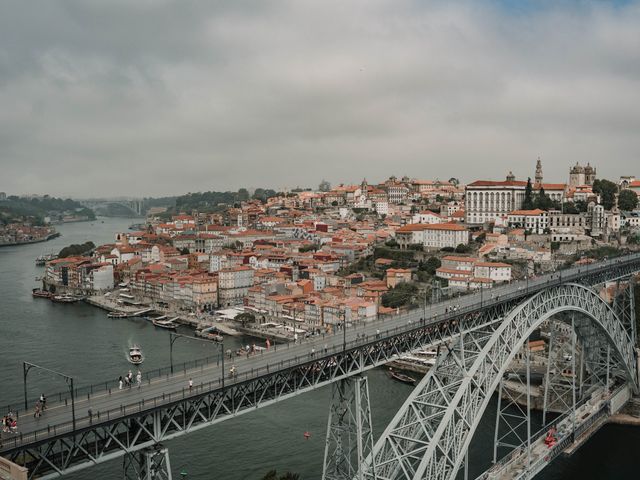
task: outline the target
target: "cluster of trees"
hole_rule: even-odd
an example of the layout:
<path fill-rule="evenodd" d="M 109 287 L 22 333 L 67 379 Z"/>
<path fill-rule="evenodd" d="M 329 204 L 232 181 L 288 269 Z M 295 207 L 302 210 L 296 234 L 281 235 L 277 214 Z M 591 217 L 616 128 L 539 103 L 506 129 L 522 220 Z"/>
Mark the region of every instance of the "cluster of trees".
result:
<path fill-rule="evenodd" d="M 11 195 L 4 201 L 0 203 L 0 224 L 5 224 L 15 222 L 22 222 L 27 221 L 35 225 L 43 225 L 45 216 L 59 216 L 66 212 L 71 212 L 78 215 L 86 216 L 91 220 L 95 220 L 95 215 L 93 211 L 85 207 L 78 202 L 71 199 L 64 199 L 53 197 L 46 195 L 40 198 L 25 198 Z"/>
<path fill-rule="evenodd" d="M 264 202 L 270 197 L 283 194 L 272 189 L 256 188 L 252 196 L 246 188 L 241 188 L 236 192 L 227 191 L 223 192 L 212 191 L 189 193 L 175 198 L 174 203 L 176 210 L 181 211 L 189 211 L 196 209 L 203 211 L 215 210 L 220 206 L 236 205 L 243 201 L 251 199 L 256 199 Z"/>
<path fill-rule="evenodd" d="M 381 296 L 381 301 L 383 306 L 390 308 L 397 308 L 413 304 L 416 299 L 419 289 L 417 285 L 413 283 L 403 283 L 399 283 L 399 284 Z"/>
<path fill-rule="evenodd" d="M 65 247 L 59 252 L 58 257 L 63 258 L 75 256 L 80 256 L 90 252 L 95 248 L 95 244 L 90 241 L 80 244 L 73 244 L 69 246 Z"/>
<path fill-rule="evenodd" d="M 539 209 L 547 211 L 551 209 L 559 209 L 561 205 L 557 202 L 552 200 L 545 192 L 544 188 L 540 188 L 537 194 L 534 194 L 531 180 L 529 177 L 525 189 L 525 195 L 522 208 L 525 210 Z"/>
<path fill-rule="evenodd" d="M 416 274 L 419 281 L 425 283 L 431 281 L 437 270 L 441 265 L 440 259 L 436 257 L 431 257 L 426 260 L 419 263 L 418 268 Z"/>

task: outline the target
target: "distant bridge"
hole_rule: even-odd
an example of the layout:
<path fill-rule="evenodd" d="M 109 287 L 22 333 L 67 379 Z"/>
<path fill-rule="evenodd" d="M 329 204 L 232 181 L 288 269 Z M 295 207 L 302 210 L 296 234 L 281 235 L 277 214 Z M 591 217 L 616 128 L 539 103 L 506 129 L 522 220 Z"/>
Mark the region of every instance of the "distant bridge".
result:
<path fill-rule="evenodd" d="M 86 207 L 93 209 L 107 208 L 111 205 L 115 205 L 126 208 L 136 215 L 139 216 L 143 216 L 145 211 L 144 204 L 144 200 L 140 199 L 88 199 L 84 200 L 79 200 L 79 203 Z"/>
<path fill-rule="evenodd" d="M 284 345 L 251 357 L 236 359 L 237 375 L 225 378 L 224 357 L 205 360 L 179 372 L 161 371 L 139 388 L 121 390 L 111 382 L 76 389 L 52 399 L 45 422 L 20 411 L 20 435 L 4 436 L 0 455 L 28 470 L 28 478 L 53 478 L 122 456 L 127 479 L 171 478 L 168 451 L 160 443 L 331 383 L 333 390 L 323 474 L 325 480 L 372 479 L 455 479 L 461 469 L 466 472 L 468 446 L 494 391 L 504 389 L 510 365 L 533 331 L 546 321 L 567 327 L 570 348 L 553 333 L 550 344 L 548 363 L 545 386 L 545 430 L 552 423 L 550 411 L 560 412 L 561 416 L 552 420 L 558 428 L 553 449 L 542 442 L 545 431 L 532 432 L 530 410 L 516 405 L 530 405 L 530 375 L 520 379 L 524 389 L 519 402 L 499 401 L 494 450 L 494 465 L 481 479 L 531 478 L 563 450 L 586 439 L 610 415 L 618 411 L 638 385 L 633 296 L 630 288 L 610 305 L 593 288 L 606 282 L 624 280 L 640 270 L 640 253 L 510 284 L 457 298 L 458 309 L 446 313 L 447 301 L 371 322 L 349 325 L 334 334 L 299 345 Z M 438 361 L 413 392 L 374 446 L 365 371 L 387 363 L 405 352 L 436 347 L 439 352 Z M 570 369 L 560 370 L 560 363 L 570 357 Z M 530 373 L 529 353 L 520 361 Z M 187 387 L 187 379 L 193 379 L 193 388 Z M 521 413 L 514 421 L 513 409 Z"/>

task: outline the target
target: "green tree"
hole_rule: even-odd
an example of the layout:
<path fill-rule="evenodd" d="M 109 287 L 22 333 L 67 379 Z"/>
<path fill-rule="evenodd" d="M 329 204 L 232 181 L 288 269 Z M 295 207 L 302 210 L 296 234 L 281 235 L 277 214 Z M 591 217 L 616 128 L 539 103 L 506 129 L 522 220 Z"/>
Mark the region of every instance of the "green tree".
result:
<path fill-rule="evenodd" d="M 602 204 L 606 210 L 610 210 L 615 204 L 615 196 L 618 190 L 617 186 L 615 183 L 605 179 L 599 179 L 595 180 L 592 188 L 594 193 L 600 194 Z"/>
<path fill-rule="evenodd" d="M 470 252 L 471 248 L 467 245 L 463 244 L 459 244 L 455 249 L 455 252 L 458 253 L 466 253 Z"/>
<path fill-rule="evenodd" d="M 532 179 L 528 178 L 527 183 L 525 190 L 525 194 L 523 203 L 522 208 L 525 210 L 530 210 L 534 208 L 533 192 L 532 187 L 531 180 Z"/>
<path fill-rule="evenodd" d="M 412 283 L 401 283 L 384 294 L 383 294 L 381 299 L 383 306 L 390 308 L 396 308 L 411 304 L 418 292 L 418 287 Z"/>
<path fill-rule="evenodd" d="M 628 211 L 636 209 L 638 205 L 638 196 L 634 191 L 625 189 L 626 190 L 621 191 L 618 197 L 618 206 L 621 210 Z"/>
<path fill-rule="evenodd" d="M 553 205 L 552 201 L 546 193 L 543 187 L 541 187 L 535 201 L 535 207 L 542 210 L 548 211 Z"/>
<path fill-rule="evenodd" d="M 437 269 L 441 267 L 441 261 L 439 258 L 431 256 L 421 265 L 420 269 L 427 272 L 430 275 L 435 275 Z"/>

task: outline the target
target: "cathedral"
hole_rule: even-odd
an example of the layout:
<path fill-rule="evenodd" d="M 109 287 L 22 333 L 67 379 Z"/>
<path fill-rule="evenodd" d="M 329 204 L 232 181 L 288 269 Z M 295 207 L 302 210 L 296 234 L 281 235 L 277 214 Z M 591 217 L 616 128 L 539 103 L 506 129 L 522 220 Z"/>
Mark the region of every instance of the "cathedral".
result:
<path fill-rule="evenodd" d="M 589 163 L 584 167 L 576 163 L 577 164 L 570 169 L 569 180 L 569 187 L 575 187 L 587 185 L 588 186 L 592 186 L 596 178 L 596 170 L 593 166 L 592 168 Z"/>

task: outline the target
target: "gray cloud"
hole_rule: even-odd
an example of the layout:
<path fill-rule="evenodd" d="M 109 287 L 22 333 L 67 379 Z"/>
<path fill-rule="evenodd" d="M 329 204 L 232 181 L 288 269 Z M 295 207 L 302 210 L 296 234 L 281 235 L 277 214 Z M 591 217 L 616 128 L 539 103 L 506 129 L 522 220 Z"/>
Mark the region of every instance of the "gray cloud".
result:
<path fill-rule="evenodd" d="M 640 144 L 640 4 L 550 2 L 533 9 L 513 9 L 508 2 L 426 2 L 389 0 L 317 1 L 298 0 L 217 2 L 153 0 L 61 1 L 6 1 L 0 7 L 0 189 L 9 192 L 47 192 L 60 195 L 162 195 L 209 189 L 235 189 L 241 186 L 312 186 L 324 178 L 333 181 L 379 180 L 393 173 L 424 178 L 500 178 L 510 169 L 523 178 L 532 174 L 534 159 L 541 154 L 547 180 L 566 180 L 568 166 L 578 161 L 596 164 L 602 177 L 635 173 Z"/>

